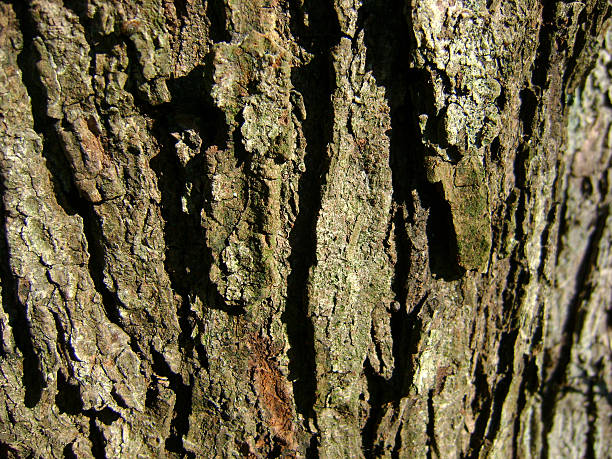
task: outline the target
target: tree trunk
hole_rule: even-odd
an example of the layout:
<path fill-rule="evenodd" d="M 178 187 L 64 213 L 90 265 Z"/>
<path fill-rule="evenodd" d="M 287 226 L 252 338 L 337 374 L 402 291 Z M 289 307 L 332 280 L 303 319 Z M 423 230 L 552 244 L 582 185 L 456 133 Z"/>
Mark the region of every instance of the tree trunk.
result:
<path fill-rule="evenodd" d="M 561 1 L 443 0 L 0 0 L 0 171 L 1 177 L 0 454 L 10 457 L 441 457 L 609 457 L 611 449 L 612 227 L 612 59 L 611 4 L 606 0 Z"/>

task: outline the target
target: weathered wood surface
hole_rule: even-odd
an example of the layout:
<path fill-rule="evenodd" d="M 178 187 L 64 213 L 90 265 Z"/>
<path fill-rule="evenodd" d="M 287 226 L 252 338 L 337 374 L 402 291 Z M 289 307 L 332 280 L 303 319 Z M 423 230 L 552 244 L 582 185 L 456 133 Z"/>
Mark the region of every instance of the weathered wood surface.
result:
<path fill-rule="evenodd" d="M 540 2 L 533 0 L 328 0 L 4 0 L 0 2 L 0 196 L 2 237 L 0 244 L 0 455 L 11 457 L 505 457 L 609 457 L 611 446 L 612 232 L 611 200 L 612 116 L 612 5 L 606 1 Z"/>

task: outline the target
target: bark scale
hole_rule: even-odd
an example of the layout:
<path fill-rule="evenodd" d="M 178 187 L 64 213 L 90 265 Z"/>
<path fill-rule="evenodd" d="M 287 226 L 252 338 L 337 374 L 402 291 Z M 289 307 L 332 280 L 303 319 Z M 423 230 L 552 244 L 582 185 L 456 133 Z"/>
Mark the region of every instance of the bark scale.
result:
<path fill-rule="evenodd" d="M 33 0 L 0 3 L 0 156 L 2 235 L 0 249 L 0 452 L 10 457 L 556 457 L 607 457 L 611 448 L 611 290 L 612 33 L 608 30 L 612 8 L 608 2 L 469 1 L 295 0 Z"/>

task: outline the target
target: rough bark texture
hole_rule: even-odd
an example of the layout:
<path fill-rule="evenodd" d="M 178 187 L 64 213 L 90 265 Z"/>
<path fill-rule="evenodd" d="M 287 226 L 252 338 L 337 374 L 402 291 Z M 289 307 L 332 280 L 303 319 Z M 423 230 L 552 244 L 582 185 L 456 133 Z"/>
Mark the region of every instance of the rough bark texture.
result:
<path fill-rule="evenodd" d="M 606 0 L 561 1 L 507 0 L 0 0 L 0 172 L 1 182 L 0 455 L 11 457 L 519 457 L 609 457 L 611 449 L 612 227 L 612 32 L 608 31 L 612 7 Z"/>

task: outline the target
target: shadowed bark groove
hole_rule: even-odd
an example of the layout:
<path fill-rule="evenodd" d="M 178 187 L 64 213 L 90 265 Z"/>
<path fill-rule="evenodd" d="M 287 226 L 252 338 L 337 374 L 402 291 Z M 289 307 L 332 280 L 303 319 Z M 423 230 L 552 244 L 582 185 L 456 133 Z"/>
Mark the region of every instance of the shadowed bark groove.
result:
<path fill-rule="evenodd" d="M 0 456 L 65 458 L 156 457 L 389 457 L 394 458 L 607 457 L 611 447 L 610 291 L 612 287 L 612 150 L 609 139 L 612 126 L 612 7 L 607 0 L 558 1 L 314 0 L 0 0 Z"/>
<path fill-rule="evenodd" d="M 3 309 L 8 318 L 8 324 L 12 329 L 12 335 L 17 348 L 23 357 L 23 373 L 21 382 L 25 390 L 23 403 L 26 407 L 31 408 L 37 405 L 40 400 L 44 384 L 44 379 L 41 371 L 39 358 L 32 342 L 30 327 L 27 319 L 25 306 L 18 300 L 17 291 L 18 285 L 9 264 L 10 256 L 6 241 L 7 231 L 3 221 L 2 230 L 2 236 L 0 240 L 0 252 L 2 256 L 0 267 L 0 280 L 2 287 L 2 303 Z M 0 203 L 0 215 L 7 215 L 3 199 Z M 0 185 L 0 194 L 4 196 L 4 187 Z"/>
<path fill-rule="evenodd" d="M 563 328 L 563 340 L 560 345 L 559 357 L 552 369 L 549 378 L 542 384 L 542 417 L 544 428 L 542 434 L 542 450 L 545 457 L 548 453 L 548 442 L 547 435 L 550 431 L 555 413 L 555 405 L 562 389 L 567 384 L 566 377 L 567 367 L 572 359 L 572 348 L 584 325 L 584 313 L 580 307 L 588 301 L 592 291 L 592 287 L 589 282 L 601 245 L 601 241 L 609 214 L 609 205 L 605 205 L 599 212 L 576 275 L 577 288 L 574 295 L 569 304 L 569 309 Z M 589 458 L 593 456 L 592 436 L 587 441 Z M 592 401 L 590 399 L 586 408 L 590 414 Z M 593 388 L 589 386 L 589 392 Z M 593 422 L 589 420 L 589 425 Z M 587 432 L 591 432 L 590 427 Z"/>
<path fill-rule="evenodd" d="M 24 3 L 16 9 L 19 18 L 24 41 L 23 50 L 18 59 L 25 88 L 32 102 L 32 112 L 34 120 L 34 128 L 44 141 L 42 154 L 50 173 L 56 200 L 69 215 L 77 215 L 83 220 L 83 233 L 86 239 L 89 257 L 88 270 L 97 290 L 101 296 L 107 318 L 116 325 L 123 328 L 118 305 L 121 301 L 110 292 L 104 281 L 104 250 L 99 221 L 90 203 L 80 195 L 77 187 L 74 183 L 69 164 L 63 151 L 55 127 L 57 121 L 47 116 L 49 109 L 45 99 L 46 88 L 36 68 L 36 62 L 40 62 L 41 56 L 35 51 L 34 40 L 37 31 L 33 28 L 34 20 Z M 134 337 L 131 337 L 130 344 L 135 353 L 142 354 Z M 73 8 L 76 13 L 82 13 L 79 9 Z"/>
<path fill-rule="evenodd" d="M 316 385 L 313 325 L 307 313 L 309 298 L 307 283 L 310 269 L 316 261 L 314 255 L 316 243 L 315 231 L 317 218 L 321 207 L 321 189 L 324 185 L 329 166 L 329 144 L 332 140 L 333 130 L 333 106 L 330 99 L 334 89 L 332 61 L 332 51 L 340 39 L 339 25 L 333 9 L 315 1 L 307 1 L 301 4 L 293 2 L 291 8 L 291 24 L 296 41 L 312 54 L 311 62 L 292 71 L 292 83 L 302 99 L 306 117 L 302 123 L 305 144 L 305 169 L 299 180 L 300 209 L 289 237 L 292 249 L 290 257 L 291 271 L 287 281 L 288 297 L 283 319 L 286 324 L 291 348 L 288 352 L 290 377 L 293 381 L 294 394 L 297 409 L 306 419 L 313 418 Z M 311 75 L 318 75 L 319 79 L 315 84 Z M 307 14 L 309 24 L 303 23 Z"/>

